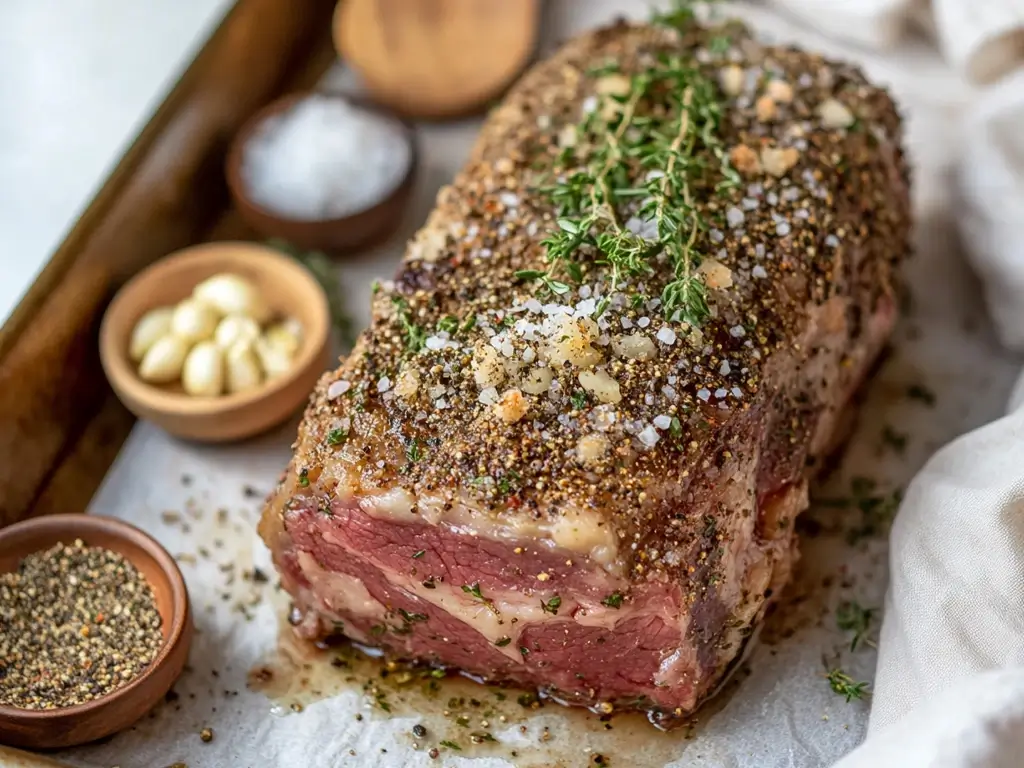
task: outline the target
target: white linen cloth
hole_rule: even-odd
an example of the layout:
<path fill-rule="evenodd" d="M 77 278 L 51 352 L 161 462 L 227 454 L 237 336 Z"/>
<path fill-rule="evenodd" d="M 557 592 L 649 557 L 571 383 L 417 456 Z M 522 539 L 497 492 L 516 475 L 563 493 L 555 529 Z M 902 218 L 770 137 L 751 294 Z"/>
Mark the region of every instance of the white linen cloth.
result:
<path fill-rule="evenodd" d="M 1005 417 L 963 436 L 938 451 L 912 481 L 893 528 L 890 543 L 890 574 L 867 740 L 837 764 L 835 768 L 1007 768 L 1024 766 L 1024 375 L 1017 384 Z M 1024 0 L 903 0 L 775 0 L 775 4 L 829 35 L 876 48 L 893 48 L 914 22 L 933 35 L 946 61 L 972 83 L 981 87 L 971 111 L 962 116 L 962 152 L 957 174 L 958 223 L 966 253 L 982 281 L 987 305 L 1003 345 L 1024 352 Z"/>

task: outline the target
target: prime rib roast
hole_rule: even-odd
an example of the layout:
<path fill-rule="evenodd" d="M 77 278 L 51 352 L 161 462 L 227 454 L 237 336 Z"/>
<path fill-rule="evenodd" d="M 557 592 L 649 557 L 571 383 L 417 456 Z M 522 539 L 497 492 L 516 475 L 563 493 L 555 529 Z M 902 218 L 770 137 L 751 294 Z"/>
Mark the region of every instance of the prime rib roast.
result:
<path fill-rule="evenodd" d="M 683 19 L 681 26 L 616 24 L 576 38 L 529 71 L 488 118 L 463 170 L 437 194 L 436 208 L 411 242 L 395 279 L 374 288 L 372 324 L 343 363 L 320 380 L 301 424 L 292 461 L 266 507 L 260 529 L 302 619 L 297 630 L 310 638 L 339 633 L 397 656 L 539 690 L 559 702 L 607 710 L 640 709 L 659 722 L 689 713 L 716 690 L 792 572 L 797 553 L 794 519 L 808 504 L 808 482 L 848 422 L 855 394 L 895 325 L 897 266 L 909 249 L 909 182 L 898 114 L 887 92 L 869 84 L 858 69 L 789 47 L 765 47 L 735 23 L 709 29 Z"/>

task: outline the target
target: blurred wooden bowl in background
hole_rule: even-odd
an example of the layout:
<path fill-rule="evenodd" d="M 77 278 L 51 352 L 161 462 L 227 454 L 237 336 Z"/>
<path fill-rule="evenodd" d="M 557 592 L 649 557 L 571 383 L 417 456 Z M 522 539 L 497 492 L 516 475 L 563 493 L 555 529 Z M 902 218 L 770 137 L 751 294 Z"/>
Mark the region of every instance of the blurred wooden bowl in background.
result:
<path fill-rule="evenodd" d="M 400 114 L 411 118 L 440 119 L 472 114 L 502 93 L 527 65 L 536 47 L 540 0 L 341 0 L 334 14 L 333 31 L 335 46 L 342 59 L 360 74 L 373 98 Z"/>

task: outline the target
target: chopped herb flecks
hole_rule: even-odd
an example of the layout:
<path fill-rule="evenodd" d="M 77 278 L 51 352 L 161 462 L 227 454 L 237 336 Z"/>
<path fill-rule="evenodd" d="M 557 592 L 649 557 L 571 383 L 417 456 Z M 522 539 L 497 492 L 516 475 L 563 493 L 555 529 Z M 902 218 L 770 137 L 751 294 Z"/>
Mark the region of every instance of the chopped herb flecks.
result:
<path fill-rule="evenodd" d="M 542 610 L 546 613 L 557 614 L 562 602 L 560 596 L 556 595 L 547 601 L 541 601 Z"/>
<path fill-rule="evenodd" d="M 622 594 L 616 591 L 611 594 L 602 600 L 601 603 L 606 606 L 617 609 L 621 607 L 624 597 Z"/>

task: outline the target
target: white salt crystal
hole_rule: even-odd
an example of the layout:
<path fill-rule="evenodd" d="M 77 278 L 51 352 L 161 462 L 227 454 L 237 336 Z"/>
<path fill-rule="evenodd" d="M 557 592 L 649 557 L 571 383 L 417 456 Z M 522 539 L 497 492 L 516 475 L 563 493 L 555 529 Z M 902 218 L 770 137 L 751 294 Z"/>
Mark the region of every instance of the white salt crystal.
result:
<path fill-rule="evenodd" d="M 286 112 L 267 119 L 247 143 L 243 152 L 241 172 L 243 184 L 255 203 L 285 217 L 303 220 L 323 220 L 343 217 L 369 208 L 381 201 L 404 180 L 411 161 L 410 143 L 401 122 L 353 105 L 343 99 L 322 95 L 312 95 L 299 102 Z"/>
<path fill-rule="evenodd" d="M 480 391 L 478 398 L 479 402 L 485 405 L 492 405 L 498 401 L 498 395 L 496 387 L 488 387 Z"/>
<path fill-rule="evenodd" d="M 657 428 L 663 430 L 669 429 L 671 426 L 672 420 L 670 416 L 662 414 L 653 419 L 653 425 Z"/>
<path fill-rule="evenodd" d="M 728 225 L 732 228 L 737 228 L 743 224 L 745 220 L 745 215 L 739 208 L 731 207 L 726 212 L 726 217 Z"/>
<path fill-rule="evenodd" d="M 728 393 L 727 389 L 721 388 L 717 388 L 714 394 L 717 399 L 721 399 L 726 397 Z"/>
<path fill-rule="evenodd" d="M 650 318 L 646 316 L 638 318 L 637 325 L 641 328 L 647 328 L 650 324 Z"/>
<path fill-rule="evenodd" d="M 378 392 L 382 393 L 388 391 L 391 386 L 391 381 L 389 377 L 385 376 L 378 380 L 377 387 Z"/>
<path fill-rule="evenodd" d="M 742 325 L 735 325 L 729 329 L 730 334 L 734 337 L 739 338 L 746 336 L 746 332 Z"/>
<path fill-rule="evenodd" d="M 637 434 L 637 437 L 644 446 L 651 448 L 655 446 L 660 439 L 660 437 L 655 428 L 651 425 L 647 425 L 644 429 Z"/>
<path fill-rule="evenodd" d="M 332 400 L 346 393 L 351 387 L 351 383 L 345 379 L 333 382 L 328 388 L 327 395 L 328 400 Z"/>
<path fill-rule="evenodd" d="M 664 344 L 671 346 L 675 343 L 677 337 L 675 332 L 669 326 L 663 326 L 656 335 L 657 339 Z"/>
<path fill-rule="evenodd" d="M 721 375 L 726 376 L 731 373 L 731 366 L 727 360 L 723 361 L 720 367 L 719 372 Z"/>
<path fill-rule="evenodd" d="M 767 273 L 765 269 L 760 265 L 755 265 L 751 271 L 752 277 L 759 279 L 763 279 L 767 278 Z"/>
<path fill-rule="evenodd" d="M 710 392 L 707 388 L 702 388 L 697 391 L 698 398 L 706 402 L 710 399 Z"/>

